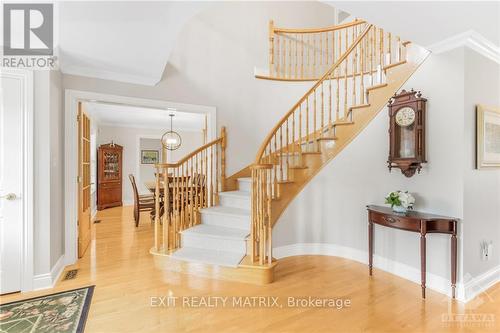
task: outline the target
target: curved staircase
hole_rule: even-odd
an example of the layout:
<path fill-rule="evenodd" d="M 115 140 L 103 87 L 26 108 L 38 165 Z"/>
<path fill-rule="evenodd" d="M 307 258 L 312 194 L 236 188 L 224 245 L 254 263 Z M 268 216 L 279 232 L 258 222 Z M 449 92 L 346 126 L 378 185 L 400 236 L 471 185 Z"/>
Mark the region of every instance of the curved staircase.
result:
<path fill-rule="evenodd" d="M 164 205 L 169 213 L 157 218 L 155 226 L 155 244 L 151 252 L 164 260 L 159 262 L 164 268 L 211 277 L 257 283 L 271 283 L 276 262 L 272 255 L 272 228 L 288 205 L 308 182 L 355 138 L 385 106 L 389 100 L 427 57 L 427 51 L 361 20 L 341 25 L 319 29 L 292 29 L 276 28 L 271 22 L 269 31 L 270 55 L 268 76 L 259 78 L 288 81 L 313 80 L 317 81 L 273 128 L 263 142 L 252 165 L 229 178 L 225 178 L 225 129 L 220 138 L 206 145 L 176 164 L 157 164 L 157 212 L 162 200 L 159 194 L 162 186 L 167 194 Z M 169 182 L 161 181 L 160 175 Z"/>

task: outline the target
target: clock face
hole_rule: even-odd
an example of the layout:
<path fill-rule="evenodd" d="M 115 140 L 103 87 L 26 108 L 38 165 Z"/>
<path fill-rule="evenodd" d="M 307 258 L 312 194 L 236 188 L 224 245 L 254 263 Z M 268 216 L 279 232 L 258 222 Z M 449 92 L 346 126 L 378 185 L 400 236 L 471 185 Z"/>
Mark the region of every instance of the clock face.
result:
<path fill-rule="evenodd" d="M 399 126 L 405 127 L 409 126 L 415 122 L 416 115 L 414 110 L 412 108 L 408 107 L 403 107 L 397 111 L 395 118 L 396 122 Z"/>

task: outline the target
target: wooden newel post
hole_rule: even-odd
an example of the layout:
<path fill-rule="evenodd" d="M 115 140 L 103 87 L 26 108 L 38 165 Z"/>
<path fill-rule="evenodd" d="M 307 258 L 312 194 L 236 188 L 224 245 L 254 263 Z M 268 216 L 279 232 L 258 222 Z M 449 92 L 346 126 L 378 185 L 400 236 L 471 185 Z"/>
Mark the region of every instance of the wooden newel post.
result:
<path fill-rule="evenodd" d="M 221 137 L 222 141 L 221 142 L 221 192 L 225 191 L 226 171 L 226 161 L 225 152 L 227 144 L 227 139 L 226 128 L 222 125 L 221 132 Z"/>
<path fill-rule="evenodd" d="M 258 205 L 256 196 L 257 192 L 256 185 L 258 180 L 257 175 L 258 177 L 258 169 L 253 166 L 251 168 L 251 176 L 252 180 L 251 185 L 251 229 L 250 237 L 251 241 L 250 245 L 251 247 L 250 251 L 251 255 L 251 263 L 255 262 L 257 257 L 256 231 L 255 227 L 257 223 Z"/>
<path fill-rule="evenodd" d="M 163 228 L 162 239 L 163 246 L 166 253 L 169 249 L 169 235 L 170 229 L 169 231 L 170 223 L 170 200 L 169 181 L 168 168 L 165 164 L 163 171 L 163 184 L 164 202 L 163 206 L 164 206 L 163 224 L 162 225 Z"/>
<path fill-rule="evenodd" d="M 274 24 L 273 20 L 270 20 L 269 25 L 269 75 L 271 76 L 273 75 L 274 59 Z"/>
<path fill-rule="evenodd" d="M 155 193 L 155 217 L 154 224 L 155 222 L 154 229 L 154 243 L 155 251 L 159 250 L 158 242 L 158 238 L 160 219 L 160 169 L 158 164 L 155 165 L 156 172 Z"/>

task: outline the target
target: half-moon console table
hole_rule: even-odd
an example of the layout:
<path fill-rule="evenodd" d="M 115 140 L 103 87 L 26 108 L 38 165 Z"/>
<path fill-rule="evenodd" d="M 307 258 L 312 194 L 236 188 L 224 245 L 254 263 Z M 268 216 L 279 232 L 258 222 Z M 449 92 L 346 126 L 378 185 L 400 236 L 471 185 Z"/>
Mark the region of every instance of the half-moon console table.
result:
<path fill-rule="evenodd" d="M 425 298 L 426 278 L 426 234 L 431 233 L 451 234 L 451 277 L 452 297 L 455 298 L 457 267 L 457 220 L 454 218 L 412 211 L 405 214 L 393 213 L 392 208 L 372 205 L 367 206 L 368 211 L 369 227 L 369 274 L 372 275 L 373 253 L 373 244 L 374 240 L 373 231 L 373 223 L 381 226 L 420 233 L 421 272 L 421 279 L 422 297 Z"/>

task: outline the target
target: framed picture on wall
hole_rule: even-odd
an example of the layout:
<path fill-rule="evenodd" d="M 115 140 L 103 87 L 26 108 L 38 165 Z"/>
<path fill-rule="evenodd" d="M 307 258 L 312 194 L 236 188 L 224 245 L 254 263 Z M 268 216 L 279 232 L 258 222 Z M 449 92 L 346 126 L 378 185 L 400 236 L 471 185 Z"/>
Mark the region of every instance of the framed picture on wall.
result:
<path fill-rule="evenodd" d="M 494 107 L 482 105 L 477 105 L 476 112 L 476 124 L 477 128 L 476 133 L 476 168 L 480 169 L 487 168 L 500 168 L 500 107 Z"/>
<path fill-rule="evenodd" d="M 155 164 L 159 162 L 159 151 L 157 150 L 141 150 L 141 164 Z"/>

